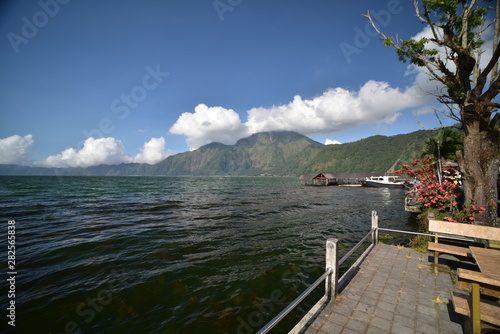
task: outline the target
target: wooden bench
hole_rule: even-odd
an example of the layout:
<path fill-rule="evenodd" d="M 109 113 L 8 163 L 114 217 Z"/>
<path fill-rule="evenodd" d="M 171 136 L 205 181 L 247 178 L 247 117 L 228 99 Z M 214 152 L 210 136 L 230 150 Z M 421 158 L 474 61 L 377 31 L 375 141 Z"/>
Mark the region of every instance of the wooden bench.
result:
<path fill-rule="evenodd" d="M 476 282 L 480 283 L 481 287 L 481 293 L 500 299 L 500 280 L 494 277 L 490 277 L 479 272 L 461 268 L 458 268 L 457 273 L 458 280 L 457 283 L 457 289 L 472 292 L 471 282 Z M 500 322 L 500 316 L 498 320 Z"/>
<path fill-rule="evenodd" d="M 480 301 L 480 320 L 500 327 L 500 309 L 499 304 L 494 302 L 482 299 Z M 471 313 L 470 306 L 472 302 L 470 294 L 461 292 L 454 291 L 452 294 L 452 300 L 455 311 L 460 314 L 471 317 Z"/>
<path fill-rule="evenodd" d="M 481 295 L 491 296 L 495 299 L 500 297 L 500 279 L 480 272 L 460 268 L 457 270 L 458 282 L 458 288 L 464 290 L 471 292 L 471 294 L 461 292 L 453 291 L 451 296 L 454 308 L 457 313 L 462 314 L 471 318 L 473 333 L 481 333 L 481 320 L 500 327 L 500 304 L 494 301 L 480 298 Z"/>
<path fill-rule="evenodd" d="M 428 251 L 434 251 L 434 273 L 437 274 L 438 259 L 439 253 L 444 253 L 469 259 L 472 261 L 474 260 L 471 252 L 469 248 L 444 244 L 439 242 L 439 234 L 443 234 L 470 238 L 491 240 L 500 241 L 500 228 L 486 226 L 465 224 L 438 220 L 433 219 L 429 219 L 429 232 L 434 233 L 434 242 L 428 242 Z"/>

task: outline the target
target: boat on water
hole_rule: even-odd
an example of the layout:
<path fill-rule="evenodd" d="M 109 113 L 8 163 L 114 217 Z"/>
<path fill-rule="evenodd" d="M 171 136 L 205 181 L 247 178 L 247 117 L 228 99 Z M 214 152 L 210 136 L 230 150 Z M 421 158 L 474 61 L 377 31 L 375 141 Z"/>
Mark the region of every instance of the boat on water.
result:
<path fill-rule="evenodd" d="M 361 181 L 360 182 L 362 186 L 371 187 L 378 187 L 399 188 L 405 188 L 406 184 L 406 180 L 401 180 L 396 176 L 373 176 L 371 177 Z"/>

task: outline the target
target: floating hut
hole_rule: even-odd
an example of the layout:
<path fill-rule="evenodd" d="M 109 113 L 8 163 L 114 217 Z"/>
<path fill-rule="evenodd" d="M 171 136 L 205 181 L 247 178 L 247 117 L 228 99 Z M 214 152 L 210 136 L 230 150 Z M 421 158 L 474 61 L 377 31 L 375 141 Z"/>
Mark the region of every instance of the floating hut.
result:
<path fill-rule="evenodd" d="M 317 174 L 305 174 L 300 176 L 300 180 L 306 185 L 319 185 L 324 186 L 333 185 L 337 185 L 337 182 L 335 176 L 331 173 L 321 173 Z"/>

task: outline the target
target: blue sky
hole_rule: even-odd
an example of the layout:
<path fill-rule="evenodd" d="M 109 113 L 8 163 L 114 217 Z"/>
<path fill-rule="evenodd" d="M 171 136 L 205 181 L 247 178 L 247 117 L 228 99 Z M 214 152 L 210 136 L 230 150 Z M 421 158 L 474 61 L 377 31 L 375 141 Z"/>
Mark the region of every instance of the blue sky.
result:
<path fill-rule="evenodd" d="M 385 33 L 406 38 L 414 36 L 425 28 L 414 16 L 413 0 L 368 1 L 294 0 L 235 0 L 117 1 L 42 0 L 38 1 L 7 1 L 0 4 L 0 163 L 33 164 L 43 166 L 88 166 L 101 163 L 140 162 L 154 163 L 171 154 L 183 152 L 214 141 L 230 144 L 255 132 L 271 130 L 295 130 L 319 142 L 351 142 L 374 135 L 394 135 L 422 129 L 419 121 L 429 128 L 439 126 L 435 116 L 429 112 L 433 99 L 422 94 L 420 87 L 427 87 L 426 75 L 399 62 L 393 50 L 383 46 L 362 15 L 370 10 Z"/>

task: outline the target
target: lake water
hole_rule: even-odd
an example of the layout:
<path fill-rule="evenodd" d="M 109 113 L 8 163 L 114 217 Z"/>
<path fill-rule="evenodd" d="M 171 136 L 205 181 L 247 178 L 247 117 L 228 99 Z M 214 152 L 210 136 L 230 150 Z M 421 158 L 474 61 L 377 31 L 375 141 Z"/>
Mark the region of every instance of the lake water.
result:
<path fill-rule="evenodd" d="M 378 212 L 381 227 L 416 230 L 411 215 L 404 211 L 404 190 L 394 189 L 354 187 L 306 187 L 294 178 L 251 177 L 246 178 L 98 177 L 0 177 L 0 209 L 3 225 L 2 250 L 7 264 L 7 221 L 15 220 L 16 253 L 15 298 L 7 298 L 8 288 L 6 282 L 1 297 L 4 312 L 10 301 L 15 300 L 15 330 L 6 323 L 10 320 L 4 316 L 1 328 L 9 327 L 11 333 L 251 333 L 258 330 L 324 272 L 326 238 L 339 238 L 340 251 L 343 255 L 370 230 L 372 209 Z M 315 294 L 281 324 L 274 333 L 286 333 L 325 292 L 321 285 Z M 8 267 L 3 266 L 7 278 Z"/>

